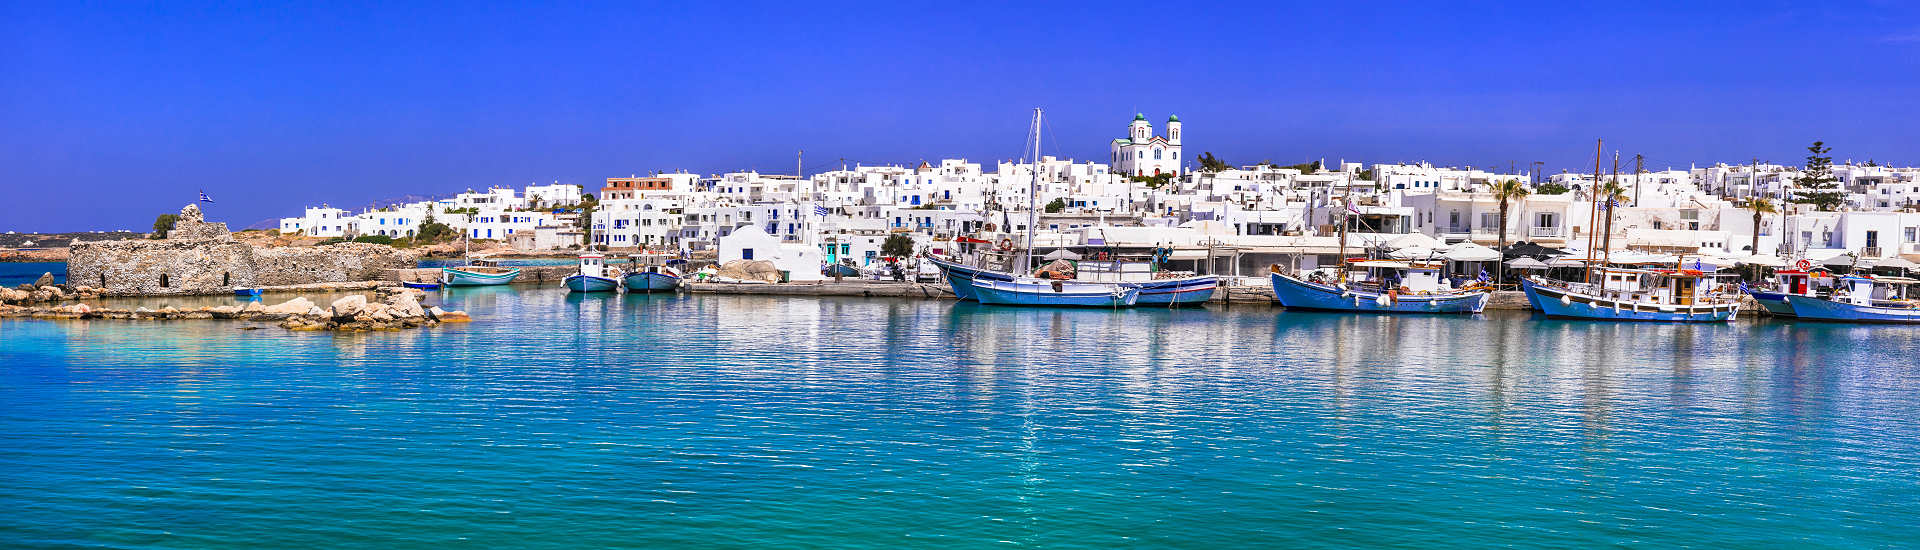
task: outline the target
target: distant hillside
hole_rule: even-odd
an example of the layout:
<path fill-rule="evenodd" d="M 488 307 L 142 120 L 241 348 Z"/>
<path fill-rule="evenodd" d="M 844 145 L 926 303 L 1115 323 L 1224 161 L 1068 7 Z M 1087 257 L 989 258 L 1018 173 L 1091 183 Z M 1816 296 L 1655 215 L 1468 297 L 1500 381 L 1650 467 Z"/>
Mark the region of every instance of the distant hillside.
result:
<path fill-rule="evenodd" d="M 119 240 L 145 238 L 145 234 L 121 231 L 112 232 L 76 232 L 47 234 L 31 233 L 10 233 L 0 234 L 0 248 L 66 248 L 70 242 L 77 240 L 88 241 Z"/>

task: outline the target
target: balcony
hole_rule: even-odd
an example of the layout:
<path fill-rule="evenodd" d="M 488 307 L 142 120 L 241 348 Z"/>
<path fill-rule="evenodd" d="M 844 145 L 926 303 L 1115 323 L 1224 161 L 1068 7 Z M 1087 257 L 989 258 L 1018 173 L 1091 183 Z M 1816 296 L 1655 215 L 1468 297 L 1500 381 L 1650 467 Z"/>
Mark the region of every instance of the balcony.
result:
<path fill-rule="evenodd" d="M 1553 227 L 1532 227 L 1527 230 L 1527 235 L 1532 238 L 1555 238 L 1565 236 L 1564 229 Z"/>
<path fill-rule="evenodd" d="M 1883 257 L 1882 248 L 1877 246 L 1869 246 L 1867 247 L 1863 247 L 1862 252 L 1863 257 L 1867 257 L 1876 258 Z"/>

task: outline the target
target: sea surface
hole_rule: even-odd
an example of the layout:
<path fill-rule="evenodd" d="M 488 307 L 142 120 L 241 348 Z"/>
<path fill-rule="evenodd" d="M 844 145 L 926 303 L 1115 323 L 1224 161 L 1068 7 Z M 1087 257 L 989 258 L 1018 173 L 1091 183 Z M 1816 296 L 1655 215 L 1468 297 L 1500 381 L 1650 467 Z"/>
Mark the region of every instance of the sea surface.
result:
<path fill-rule="evenodd" d="M 569 295 L 557 288 L 480 287 L 436 293 L 432 301 L 472 312 L 477 322 L 401 333 L 295 333 L 230 321 L 172 322 L 0 320 L 0 547 L 256 548 L 739 547 L 1139 548 L 1568 547 L 1857 548 L 1912 547 L 1920 538 L 1920 384 L 1915 328 L 1753 321 L 1708 326 L 1545 321 L 1523 314 L 1394 317 L 1290 312 L 1264 307 L 1063 311 L 892 299 Z"/>
<path fill-rule="evenodd" d="M 44 274 L 51 273 L 55 278 L 57 283 L 64 283 L 66 275 L 66 264 L 62 262 L 0 262 L 0 286 L 11 288 L 23 284 L 31 284 Z"/>

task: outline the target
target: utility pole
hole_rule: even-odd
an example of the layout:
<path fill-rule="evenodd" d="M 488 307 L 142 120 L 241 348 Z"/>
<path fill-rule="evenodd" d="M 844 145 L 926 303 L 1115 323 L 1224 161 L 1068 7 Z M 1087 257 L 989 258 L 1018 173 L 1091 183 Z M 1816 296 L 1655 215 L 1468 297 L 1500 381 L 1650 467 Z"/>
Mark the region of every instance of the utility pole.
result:
<path fill-rule="evenodd" d="M 1634 157 L 1635 163 L 1634 196 L 1633 201 L 1636 206 L 1640 204 L 1641 173 L 1643 173 L 1644 163 L 1643 155 L 1637 153 Z"/>
<path fill-rule="evenodd" d="M 1758 196 L 1759 176 L 1757 170 L 1758 160 L 1756 156 L 1751 159 L 1750 176 L 1750 193 L 1754 196 Z"/>
<path fill-rule="evenodd" d="M 1618 186 L 1619 154 L 1617 150 L 1613 160 L 1610 184 L 1607 188 L 1605 200 L 1607 214 L 1605 234 L 1602 238 L 1603 258 L 1610 260 L 1611 223 L 1616 213 L 1614 209 L 1616 205 L 1613 196 L 1614 191 Z M 1606 282 L 1602 281 L 1603 287 Z"/>

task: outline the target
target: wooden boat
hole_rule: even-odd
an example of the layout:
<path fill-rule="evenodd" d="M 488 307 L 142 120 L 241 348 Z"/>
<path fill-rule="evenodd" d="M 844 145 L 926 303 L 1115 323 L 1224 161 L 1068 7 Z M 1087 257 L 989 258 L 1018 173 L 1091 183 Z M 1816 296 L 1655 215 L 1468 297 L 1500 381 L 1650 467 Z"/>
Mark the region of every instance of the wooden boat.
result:
<path fill-rule="evenodd" d="M 485 286 L 509 284 L 521 274 L 521 269 L 490 265 L 486 262 L 477 261 L 464 266 L 442 268 L 441 282 L 447 286 Z"/>
<path fill-rule="evenodd" d="M 1097 307 L 1117 308 L 1134 306 L 1141 290 L 1110 283 L 1095 283 L 1022 278 L 1011 281 L 980 280 L 973 283 L 973 294 L 983 304 L 1034 306 Z"/>
<path fill-rule="evenodd" d="M 245 297 L 257 297 L 263 295 L 263 289 L 259 288 L 237 287 L 233 289 L 234 296 Z"/>
<path fill-rule="evenodd" d="M 632 269 L 622 278 L 628 293 L 671 292 L 679 288 L 683 281 L 683 276 L 679 271 L 667 265 L 662 255 L 653 254 L 630 256 Z"/>
<path fill-rule="evenodd" d="M 862 273 L 858 267 L 843 263 L 837 263 L 826 266 L 823 270 L 823 274 L 828 277 L 834 277 L 857 278 L 862 276 Z"/>
<path fill-rule="evenodd" d="M 1274 269 L 1269 276 L 1277 302 L 1287 309 L 1381 313 L 1421 313 L 1472 314 L 1482 312 L 1491 297 L 1490 289 L 1478 286 L 1460 290 L 1448 289 L 1440 282 L 1438 265 L 1374 260 L 1351 263 L 1379 275 L 1359 281 L 1318 281 L 1300 278 Z"/>
<path fill-rule="evenodd" d="M 1537 276 L 1522 279 L 1522 288 L 1533 308 L 1552 318 L 1623 321 L 1683 322 L 1725 322 L 1733 320 L 1742 306 L 1737 293 L 1721 293 L 1712 283 L 1712 274 L 1694 270 L 1653 270 L 1604 268 L 1596 270 L 1602 275 L 1601 283 L 1578 283 L 1548 280 Z"/>
<path fill-rule="evenodd" d="M 410 288 L 428 290 L 438 290 L 444 286 L 438 282 L 403 282 L 403 287 Z"/>
<path fill-rule="evenodd" d="M 1833 294 L 1825 298 L 1809 295 L 1789 294 L 1785 297 L 1795 317 L 1802 320 L 1859 323 L 1920 323 L 1920 303 L 1913 300 L 1909 292 L 1912 285 L 1920 281 L 1901 277 L 1836 276 Z"/>
<path fill-rule="evenodd" d="M 609 292 L 617 290 L 622 285 L 618 274 L 606 266 L 604 255 L 593 253 L 580 255 L 579 272 L 564 278 L 564 284 L 572 292 L 588 293 L 597 292 Z"/>
<path fill-rule="evenodd" d="M 1120 282 L 1120 286 L 1138 289 L 1140 294 L 1136 305 L 1145 306 L 1155 305 L 1176 306 L 1205 304 L 1218 287 L 1219 280 L 1217 276 L 1206 275 L 1153 280 L 1148 282 Z"/>
<path fill-rule="evenodd" d="M 923 260 L 931 263 L 940 269 L 958 299 L 979 301 L 974 292 L 975 281 L 1012 281 L 1015 277 L 1010 274 L 978 268 L 928 255 L 922 255 Z"/>

